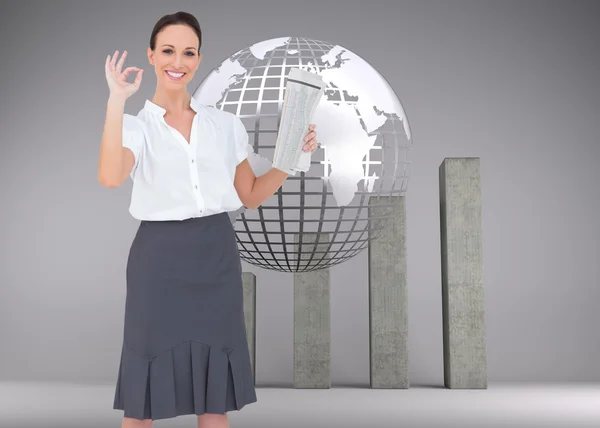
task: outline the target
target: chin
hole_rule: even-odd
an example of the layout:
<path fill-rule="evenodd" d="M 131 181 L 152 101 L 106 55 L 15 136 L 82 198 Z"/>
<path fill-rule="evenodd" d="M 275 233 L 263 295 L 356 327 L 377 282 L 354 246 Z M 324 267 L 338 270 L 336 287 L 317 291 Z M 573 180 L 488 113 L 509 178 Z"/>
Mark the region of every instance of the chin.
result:
<path fill-rule="evenodd" d="M 186 78 L 186 80 L 178 81 L 171 81 L 167 79 L 165 79 L 164 78 L 163 83 L 165 86 L 171 86 L 176 87 L 183 86 L 187 85 L 188 82 Z"/>

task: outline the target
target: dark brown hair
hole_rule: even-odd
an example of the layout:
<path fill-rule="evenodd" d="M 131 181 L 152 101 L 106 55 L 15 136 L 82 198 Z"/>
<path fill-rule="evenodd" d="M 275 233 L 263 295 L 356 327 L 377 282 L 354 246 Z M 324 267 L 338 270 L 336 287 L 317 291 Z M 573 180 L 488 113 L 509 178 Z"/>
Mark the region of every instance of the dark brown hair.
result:
<path fill-rule="evenodd" d="M 158 20 L 152 31 L 150 39 L 150 48 L 154 51 L 156 42 L 157 35 L 161 30 L 170 25 L 186 25 L 194 30 L 199 40 L 198 52 L 199 54 L 202 41 L 202 32 L 198 20 L 190 13 L 181 11 L 171 14 L 165 15 Z"/>

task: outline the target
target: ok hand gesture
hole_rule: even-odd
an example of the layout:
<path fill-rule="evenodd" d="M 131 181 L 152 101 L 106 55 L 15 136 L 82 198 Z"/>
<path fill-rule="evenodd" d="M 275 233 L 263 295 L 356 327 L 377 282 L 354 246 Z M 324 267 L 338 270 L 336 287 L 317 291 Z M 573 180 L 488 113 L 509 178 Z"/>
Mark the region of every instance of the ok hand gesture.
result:
<path fill-rule="evenodd" d="M 111 96 L 123 97 L 125 99 L 129 98 L 132 95 L 139 89 L 142 79 L 143 69 L 136 67 L 127 67 L 125 70 L 121 71 L 124 61 L 127 55 L 127 51 L 124 51 L 119 61 L 115 64 L 119 52 L 117 49 L 112 58 L 108 54 L 105 64 L 105 73 Z M 133 83 L 129 83 L 125 80 L 129 74 L 137 71 L 137 75 Z"/>

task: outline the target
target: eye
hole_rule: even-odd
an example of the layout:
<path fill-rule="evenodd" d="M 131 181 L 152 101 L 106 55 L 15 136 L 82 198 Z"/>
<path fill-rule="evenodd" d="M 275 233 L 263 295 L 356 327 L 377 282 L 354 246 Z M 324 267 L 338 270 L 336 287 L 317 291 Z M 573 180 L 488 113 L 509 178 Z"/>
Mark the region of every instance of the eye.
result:
<path fill-rule="evenodd" d="M 166 54 L 169 54 L 173 52 L 172 49 L 164 49 L 162 52 Z M 188 56 L 195 56 L 195 53 L 191 51 L 187 51 L 186 54 Z"/>

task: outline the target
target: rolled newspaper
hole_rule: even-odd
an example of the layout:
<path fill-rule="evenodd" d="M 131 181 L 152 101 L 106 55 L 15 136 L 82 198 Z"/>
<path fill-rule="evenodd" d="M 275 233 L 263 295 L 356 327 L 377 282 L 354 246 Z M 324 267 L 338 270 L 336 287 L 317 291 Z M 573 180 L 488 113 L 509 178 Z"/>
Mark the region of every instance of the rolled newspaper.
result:
<path fill-rule="evenodd" d="M 324 93 L 326 85 L 321 76 L 314 73 L 296 68 L 292 68 L 288 74 L 280 123 L 277 137 L 272 166 L 294 176 L 296 171 L 306 172 L 310 168 L 311 152 L 304 152 L 302 148 L 304 144 L 303 139 L 308 132 L 308 127 L 316 109 Z"/>

